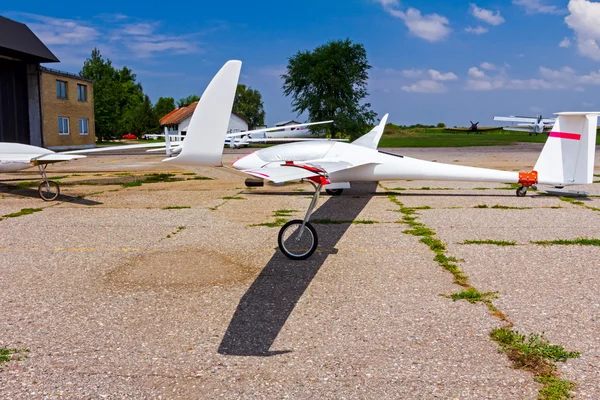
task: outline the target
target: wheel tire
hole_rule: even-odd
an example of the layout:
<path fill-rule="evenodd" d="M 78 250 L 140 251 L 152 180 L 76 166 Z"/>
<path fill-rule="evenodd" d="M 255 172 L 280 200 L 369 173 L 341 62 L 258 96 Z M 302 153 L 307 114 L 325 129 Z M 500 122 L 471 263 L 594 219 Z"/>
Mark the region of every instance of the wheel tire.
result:
<path fill-rule="evenodd" d="M 517 197 L 525 197 L 527 192 L 527 190 L 526 188 L 522 186 L 516 190 L 516 193 Z"/>
<path fill-rule="evenodd" d="M 344 189 L 327 189 L 325 190 L 328 195 L 335 196 L 340 196 L 343 192 Z"/>
<path fill-rule="evenodd" d="M 298 249 L 290 248 L 292 243 L 293 238 L 292 237 L 302 225 L 303 220 L 291 220 L 284 225 L 280 230 L 278 237 L 278 246 L 282 253 L 287 257 L 293 260 L 303 260 L 309 258 L 315 251 L 318 245 L 318 237 L 315 229 L 308 221 L 305 225 L 305 229 L 302 235 L 301 240 L 304 242 L 306 238 L 309 240 L 305 243 L 301 243 L 307 245 Z"/>
<path fill-rule="evenodd" d="M 58 183 L 53 181 L 48 181 L 48 186 L 50 190 L 47 190 L 46 183 L 44 182 L 41 183 L 38 188 L 38 193 L 41 199 L 45 201 L 55 201 L 60 194 L 60 189 Z M 55 187 L 55 191 L 51 190 Z"/>

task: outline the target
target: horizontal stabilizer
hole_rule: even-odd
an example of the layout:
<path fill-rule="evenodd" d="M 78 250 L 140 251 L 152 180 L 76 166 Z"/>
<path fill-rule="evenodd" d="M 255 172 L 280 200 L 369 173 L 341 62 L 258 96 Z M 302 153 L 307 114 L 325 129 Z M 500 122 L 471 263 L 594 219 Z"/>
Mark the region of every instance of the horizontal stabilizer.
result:
<path fill-rule="evenodd" d="M 52 163 L 70 161 L 76 159 L 85 158 L 85 156 L 77 155 L 70 155 L 59 153 L 54 153 L 50 154 L 46 154 L 32 160 L 30 161 L 36 164 L 48 164 Z"/>

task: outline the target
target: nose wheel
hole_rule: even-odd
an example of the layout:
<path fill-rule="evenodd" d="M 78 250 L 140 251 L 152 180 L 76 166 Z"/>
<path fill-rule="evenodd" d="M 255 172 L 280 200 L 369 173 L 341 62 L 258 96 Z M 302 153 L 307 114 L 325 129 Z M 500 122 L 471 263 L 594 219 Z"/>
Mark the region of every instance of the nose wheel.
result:
<path fill-rule="evenodd" d="M 303 220 L 293 220 L 288 222 L 280 229 L 278 237 L 278 246 L 282 253 L 287 257 L 293 260 L 303 260 L 308 258 L 316 251 L 318 244 L 318 236 L 314 227 L 308 222 L 317 203 L 319 198 L 322 185 L 309 181 L 315 188 L 315 193 Z"/>
<path fill-rule="evenodd" d="M 292 220 L 285 224 L 279 232 L 278 241 L 279 248 L 285 256 L 293 260 L 303 260 L 308 258 L 315 252 L 318 245 L 318 238 L 316 230 L 309 222 L 305 222 L 302 220 Z"/>

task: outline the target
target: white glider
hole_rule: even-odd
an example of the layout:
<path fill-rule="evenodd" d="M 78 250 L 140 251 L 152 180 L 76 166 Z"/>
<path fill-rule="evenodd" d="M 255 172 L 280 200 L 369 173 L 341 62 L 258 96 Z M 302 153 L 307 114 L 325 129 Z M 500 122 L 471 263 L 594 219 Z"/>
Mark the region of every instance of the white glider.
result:
<path fill-rule="evenodd" d="M 493 119 L 497 121 L 514 122 L 519 122 L 515 127 L 503 127 L 503 130 L 524 132 L 528 132 L 530 137 L 532 134 L 539 135 L 537 134 L 548 132 L 552 127 L 557 119 L 551 118 L 543 118 L 541 114 L 537 117 L 521 117 L 517 116 L 503 117 L 495 116 Z"/>
<path fill-rule="evenodd" d="M 315 193 L 304 219 L 290 221 L 281 228 L 278 239 L 279 247 L 287 257 L 298 260 L 308 258 L 316 249 L 318 241 L 316 231 L 309 222 L 310 217 L 319 197 L 321 188 L 338 190 L 350 187 L 349 182 L 391 180 L 430 180 L 517 183 L 521 185 L 515 194 L 520 197 L 525 196 L 528 188 L 540 184 L 559 186 L 593 183 L 594 156 L 598 113 L 557 113 L 558 118 L 551 133 L 533 170 L 526 172 L 515 172 L 431 162 L 387 153 L 376 150 L 387 120 L 387 113 L 373 130 L 351 143 L 318 141 L 284 144 L 258 150 L 234 162 L 232 167 L 252 177 L 279 183 L 297 180 L 307 180 L 315 185 Z M 206 89 L 192 117 L 185 144 L 179 156 L 162 161 L 184 166 L 222 166 L 223 143 L 241 67 L 241 61 L 230 61 L 225 64 Z"/>

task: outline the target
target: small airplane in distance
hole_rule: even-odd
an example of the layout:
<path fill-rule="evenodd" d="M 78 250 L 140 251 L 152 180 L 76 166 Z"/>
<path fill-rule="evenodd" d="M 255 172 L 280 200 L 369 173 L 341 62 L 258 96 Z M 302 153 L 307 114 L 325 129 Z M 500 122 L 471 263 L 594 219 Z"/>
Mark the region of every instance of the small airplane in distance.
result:
<path fill-rule="evenodd" d="M 515 116 L 503 117 L 495 116 L 493 119 L 497 121 L 518 122 L 517 127 L 503 127 L 504 130 L 524 132 L 528 132 L 530 137 L 533 134 L 537 135 L 541 133 L 549 132 L 552 128 L 556 120 L 555 118 L 543 118 L 541 114 L 537 117 L 527 117 Z"/>
<path fill-rule="evenodd" d="M 470 120 L 471 126 L 469 127 L 447 128 L 446 129 L 447 131 L 462 132 L 466 132 L 467 134 L 472 133 L 482 133 L 488 131 L 500 130 L 503 128 L 499 127 L 484 127 L 480 128 L 478 127 L 479 123 L 478 121 L 474 123 Z"/>
<path fill-rule="evenodd" d="M 318 238 L 316 230 L 309 222 L 322 188 L 337 189 L 350 188 L 350 182 L 369 182 L 385 180 L 432 180 L 517 183 L 521 185 L 515 193 L 520 197 L 525 196 L 529 187 L 541 184 L 560 186 L 592 183 L 597 121 L 599 113 L 587 112 L 558 113 L 558 119 L 532 171 L 524 172 L 505 171 L 431 162 L 389 153 L 376 149 L 387 122 L 387 113 L 381 120 L 379 124 L 368 133 L 351 143 L 325 141 L 303 142 L 284 144 L 258 150 L 239 159 L 232 164 L 233 168 L 255 179 L 277 183 L 306 180 L 314 185 L 315 192 L 303 220 L 291 220 L 282 227 L 278 236 L 279 247 L 285 256 L 294 260 L 302 260 L 311 256 L 317 248 Z M 241 68 L 241 61 L 228 61 L 208 85 L 191 119 L 185 144 L 178 156 L 162 160 L 176 165 L 196 167 L 201 166 L 222 166 L 223 143 Z"/>

